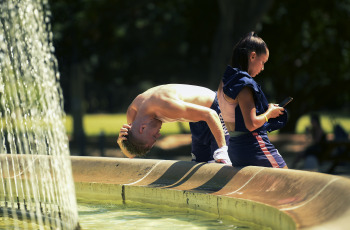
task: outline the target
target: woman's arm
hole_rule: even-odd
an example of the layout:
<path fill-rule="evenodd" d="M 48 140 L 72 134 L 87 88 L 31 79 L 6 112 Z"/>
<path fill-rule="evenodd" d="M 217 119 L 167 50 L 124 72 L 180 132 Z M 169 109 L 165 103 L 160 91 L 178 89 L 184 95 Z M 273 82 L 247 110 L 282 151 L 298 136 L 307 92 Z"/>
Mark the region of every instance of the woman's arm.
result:
<path fill-rule="evenodd" d="M 260 115 L 256 116 L 256 111 L 252 90 L 248 87 L 244 87 L 238 95 L 237 97 L 239 105 L 241 109 L 244 120 L 244 122 L 246 127 L 249 131 L 253 131 L 259 128 L 265 124 L 263 123 L 267 122 L 267 120 L 271 118 L 275 118 L 283 114 L 284 108 L 276 106 L 273 104 L 269 104 L 268 110 L 264 113 Z"/>

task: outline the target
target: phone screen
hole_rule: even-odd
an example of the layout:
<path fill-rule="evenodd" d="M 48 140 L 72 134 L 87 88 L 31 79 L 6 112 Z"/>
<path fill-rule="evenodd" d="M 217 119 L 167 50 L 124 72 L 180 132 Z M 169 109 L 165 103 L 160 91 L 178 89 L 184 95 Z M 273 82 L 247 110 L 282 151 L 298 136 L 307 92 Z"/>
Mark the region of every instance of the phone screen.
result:
<path fill-rule="evenodd" d="M 282 101 L 279 105 L 279 107 L 284 107 L 294 99 L 292 97 L 288 97 Z"/>

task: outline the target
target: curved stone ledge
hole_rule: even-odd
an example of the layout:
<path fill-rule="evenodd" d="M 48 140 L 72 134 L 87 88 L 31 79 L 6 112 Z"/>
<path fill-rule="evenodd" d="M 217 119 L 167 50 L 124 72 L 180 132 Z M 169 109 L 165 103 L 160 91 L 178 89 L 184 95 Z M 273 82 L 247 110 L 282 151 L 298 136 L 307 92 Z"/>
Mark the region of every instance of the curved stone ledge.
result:
<path fill-rule="evenodd" d="M 180 161 L 137 159 L 87 157 L 71 157 L 74 179 L 78 196 L 94 194 L 95 199 L 118 200 L 122 202 L 129 200 L 157 204 L 172 205 L 210 212 L 217 215 L 221 218 L 232 216 L 241 221 L 248 221 L 256 224 L 270 227 L 274 229 L 348 229 L 350 214 L 350 180 L 342 177 L 325 174 L 295 170 L 276 169 L 250 166 L 241 169 L 219 164 L 208 164 Z"/>

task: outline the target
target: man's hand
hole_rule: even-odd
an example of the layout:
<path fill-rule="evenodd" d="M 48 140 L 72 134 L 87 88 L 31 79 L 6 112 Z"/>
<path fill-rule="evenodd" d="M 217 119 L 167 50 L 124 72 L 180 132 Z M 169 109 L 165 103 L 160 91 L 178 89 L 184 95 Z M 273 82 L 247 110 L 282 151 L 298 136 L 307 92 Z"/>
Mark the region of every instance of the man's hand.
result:
<path fill-rule="evenodd" d="M 127 149 L 125 149 L 122 143 L 123 140 L 127 140 L 128 131 L 131 127 L 131 124 L 124 124 L 120 130 L 119 135 L 117 141 L 117 142 L 121 149 L 124 155 L 128 157 L 129 158 L 134 158 L 135 156 L 127 151 Z"/>
<path fill-rule="evenodd" d="M 228 155 L 228 146 L 224 146 L 216 150 L 215 151 L 213 155 L 213 157 L 216 163 L 222 163 L 230 165 L 232 165 L 232 164 Z"/>
<path fill-rule="evenodd" d="M 123 140 L 127 140 L 128 131 L 131 127 L 131 124 L 124 124 L 120 130 L 118 140 L 117 138 L 117 143 L 118 143 L 120 147 Z"/>

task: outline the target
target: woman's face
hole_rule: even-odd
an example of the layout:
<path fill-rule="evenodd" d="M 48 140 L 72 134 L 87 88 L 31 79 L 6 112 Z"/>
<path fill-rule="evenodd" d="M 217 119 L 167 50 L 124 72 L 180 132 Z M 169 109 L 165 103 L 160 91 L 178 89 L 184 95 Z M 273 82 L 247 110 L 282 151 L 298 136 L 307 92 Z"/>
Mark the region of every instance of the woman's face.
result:
<path fill-rule="evenodd" d="M 254 52 L 250 53 L 249 58 L 248 69 L 248 73 L 251 77 L 255 77 L 257 75 L 263 70 L 264 70 L 264 64 L 268 61 L 269 55 L 269 51 L 267 48 L 266 53 L 266 54 L 257 55 L 256 52 Z"/>

